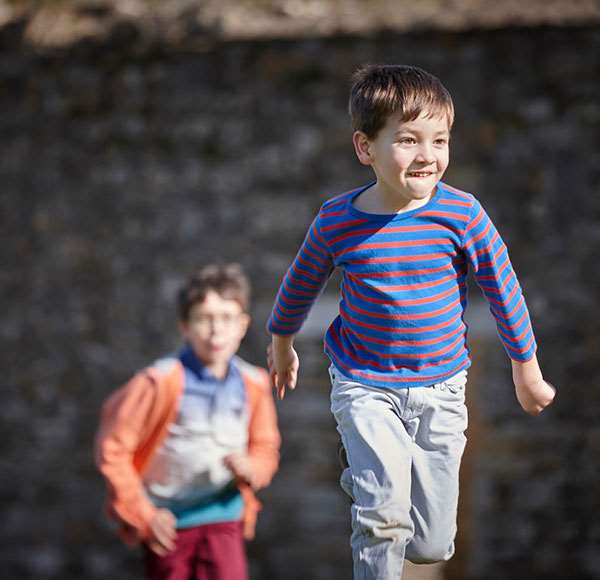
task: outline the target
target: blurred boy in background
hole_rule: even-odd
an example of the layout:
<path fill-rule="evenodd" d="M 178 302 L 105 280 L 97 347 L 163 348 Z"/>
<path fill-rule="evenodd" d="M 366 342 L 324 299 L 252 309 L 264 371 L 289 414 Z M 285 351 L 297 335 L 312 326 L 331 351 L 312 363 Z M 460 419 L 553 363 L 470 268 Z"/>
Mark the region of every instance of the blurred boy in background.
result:
<path fill-rule="evenodd" d="M 179 354 L 161 359 L 138 373 L 105 401 L 96 441 L 96 462 L 109 487 L 109 515 L 119 522 L 121 539 L 130 544 L 140 543 L 144 546 L 147 577 L 151 580 L 246 580 L 248 571 L 243 539 L 253 538 L 257 512 L 261 508 L 254 492 L 269 484 L 278 467 L 280 439 L 268 372 L 243 361 L 236 354 L 249 326 L 249 281 L 237 264 L 206 266 L 196 272 L 179 292 L 179 325 L 186 344 Z"/>

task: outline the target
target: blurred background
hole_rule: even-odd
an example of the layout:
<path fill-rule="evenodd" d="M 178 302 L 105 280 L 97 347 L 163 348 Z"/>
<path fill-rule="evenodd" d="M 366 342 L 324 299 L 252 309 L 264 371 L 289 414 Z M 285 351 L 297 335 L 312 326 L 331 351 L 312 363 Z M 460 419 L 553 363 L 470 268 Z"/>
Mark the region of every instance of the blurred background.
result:
<path fill-rule="evenodd" d="M 509 365 L 477 287 L 471 290 L 470 342 L 475 360 L 468 391 L 470 418 L 468 451 L 464 463 L 457 556 L 446 566 L 409 570 L 406 576 L 456 580 L 589 580 L 600 577 L 600 4 L 597 0 L 546 1 L 438 0 L 71 0 L 36 2 L 0 0 L 0 190 L 2 323 L 0 433 L 0 576 L 21 579 L 141 579 L 139 554 L 122 546 L 103 516 L 103 484 L 92 463 L 93 437 L 102 400 L 139 368 L 180 345 L 175 322 L 174 292 L 196 265 L 217 259 L 241 261 L 254 282 L 253 326 L 241 354 L 262 365 L 267 338 L 264 327 L 276 289 L 322 201 L 370 180 L 370 173 L 355 160 L 346 108 L 350 74 L 361 64 L 378 62 L 416 64 L 438 75 L 453 94 L 457 111 L 447 182 L 479 196 L 507 242 L 533 317 L 544 374 L 559 388 L 555 405 L 537 419 L 523 414 L 514 398 Z M 256 541 L 249 546 L 252 580 L 350 580 L 349 504 L 338 487 L 337 436 L 329 410 L 327 367 L 320 340 L 325 326 L 335 314 L 338 282 L 333 278 L 300 337 L 301 374 L 298 390 L 278 405 L 284 442 L 281 469 L 271 487 L 260 495 L 264 503 Z"/>

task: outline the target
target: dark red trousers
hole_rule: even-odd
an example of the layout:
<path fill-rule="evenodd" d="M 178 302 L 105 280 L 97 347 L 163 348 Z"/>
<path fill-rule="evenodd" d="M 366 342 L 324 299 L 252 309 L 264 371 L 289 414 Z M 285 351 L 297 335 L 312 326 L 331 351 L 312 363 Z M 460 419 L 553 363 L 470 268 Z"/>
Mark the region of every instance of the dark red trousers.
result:
<path fill-rule="evenodd" d="M 187 529 L 178 530 L 175 551 L 161 558 L 146 547 L 145 552 L 146 573 L 149 580 L 248 580 L 247 563 L 241 522 L 225 522 L 202 525 Z"/>

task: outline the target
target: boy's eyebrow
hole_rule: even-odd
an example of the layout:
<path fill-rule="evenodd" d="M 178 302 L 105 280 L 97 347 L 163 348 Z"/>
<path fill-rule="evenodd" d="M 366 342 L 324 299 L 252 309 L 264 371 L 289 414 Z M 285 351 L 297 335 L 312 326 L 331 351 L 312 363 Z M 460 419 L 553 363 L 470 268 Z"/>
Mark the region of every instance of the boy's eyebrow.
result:
<path fill-rule="evenodd" d="M 422 133 L 419 130 L 406 127 L 397 130 L 394 135 L 399 135 L 406 132 L 420 134 L 418 133 Z M 437 130 L 434 134 L 435 136 L 442 135 L 448 135 L 450 134 L 450 130 L 446 129 L 438 131 Z"/>

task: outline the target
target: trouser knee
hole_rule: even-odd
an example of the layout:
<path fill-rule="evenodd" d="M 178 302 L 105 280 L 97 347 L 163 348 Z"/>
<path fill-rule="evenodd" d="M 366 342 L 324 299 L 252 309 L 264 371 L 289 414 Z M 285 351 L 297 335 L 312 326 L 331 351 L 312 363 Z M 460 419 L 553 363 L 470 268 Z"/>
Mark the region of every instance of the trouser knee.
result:
<path fill-rule="evenodd" d="M 406 558 L 416 564 L 430 564 L 442 561 L 447 561 L 454 555 L 454 543 L 452 539 L 437 539 L 432 541 L 428 541 L 421 538 L 414 537 L 407 547 L 406 552 Z"/>
<path fill-rule="evenodd" d="M 400 506 L 387 506 L 384 508 L 366 508 L 354 505 L 353 508 L 355 515 L 354 519 L 356 524 L 355 531 L 360 534 L 369 538 L 388 539 L 399 541 L 403 540 L 408 541 L 413 533 L 413 525 L 405 509 Z"/>

